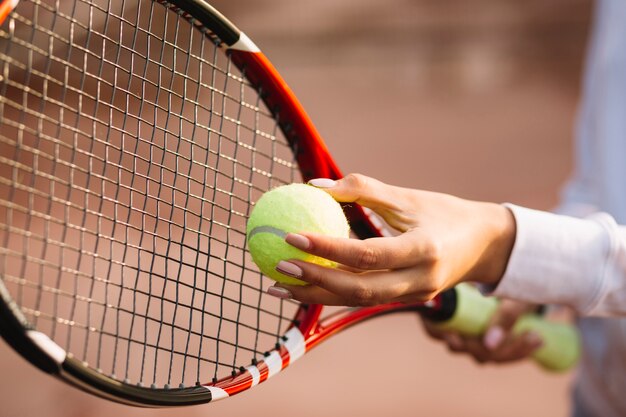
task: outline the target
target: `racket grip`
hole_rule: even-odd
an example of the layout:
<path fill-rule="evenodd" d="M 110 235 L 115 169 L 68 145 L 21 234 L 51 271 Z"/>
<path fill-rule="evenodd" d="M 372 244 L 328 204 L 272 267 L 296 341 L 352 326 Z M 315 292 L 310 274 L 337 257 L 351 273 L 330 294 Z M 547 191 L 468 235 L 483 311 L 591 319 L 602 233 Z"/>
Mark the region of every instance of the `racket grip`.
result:
<path fill-rule="evenodd" d="M 566 371 L 575 365 L 579 358 L 581 349 L 578 331 L 572 325 L 547 321 L 537 314 L 529 313 L 519 318 L 513 328 L 513 332 L 518 334 L 528 331 L 536 332 L 543 339 L 543 345 L 532 354 L 536 362 L 544 368 L 551 371 Z M 491 317 L 495 312 L 499 303 L 496 298 L 483 296 L 476 288 L 468 284 L 460 284 L 455 287 L 456 295 L 456 308 L 453 314 L 449 319 L 434 324 L 441 329 L 455 331 L 468 336 L 480 336 L 486 331 Z"/>

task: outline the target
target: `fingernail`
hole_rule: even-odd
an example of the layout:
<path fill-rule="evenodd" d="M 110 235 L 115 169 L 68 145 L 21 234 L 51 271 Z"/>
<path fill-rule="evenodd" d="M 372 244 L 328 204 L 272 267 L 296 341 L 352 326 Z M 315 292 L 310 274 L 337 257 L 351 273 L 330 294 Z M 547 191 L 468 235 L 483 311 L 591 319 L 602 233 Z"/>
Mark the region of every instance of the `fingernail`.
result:
<path fill-rule="evenodd" d="M 541 337 L 538 333 L 532 331 L 525 333 L 525 341 L 529 344 L 535 347 L 539 347 L 543 345 L 543 341 Z"/>
<path fill-rule="evenodd" d="M 504 331 L 500 326 L 494 326 L 489 329 L 484 336 L 483 340 L 484 346 L 491 350 L 496 349 L 502 342 L 505 336 Z"/>
<path fill-rule="evenodd" d="M 303 273 L 302 269 L 297 265 L 290 262 L 284 261 L 280 261 L 277 265 L 275 269 L 279 272 L 286 275 L 296 278 L 301 278 Z"/>
<path fill-rule="evenodd" d="M 300 234 L 288 233 L 285 238 L 285 241 L 289 244 L 301 250 L 307 250 L 310 248 L 311 244 L 310 240 L 306 237 Z"/>
<path fill-rule="evenodd" d="M 275 286 L 272 286 L 267 290 L 268 294 L 278 298 L 284 299 L 288 299 L 292 298 L 292 293 L 288 290 L 284 288 Z"/>
<path fill-rule="evenodd" d="M 316 178 L 318 179 L 313 179 L 309 181 L 308 180 L 308 184 L 319 188 L 331 188 L 335 186 L 337 182 L 333 180 L 328 178 Z"/>

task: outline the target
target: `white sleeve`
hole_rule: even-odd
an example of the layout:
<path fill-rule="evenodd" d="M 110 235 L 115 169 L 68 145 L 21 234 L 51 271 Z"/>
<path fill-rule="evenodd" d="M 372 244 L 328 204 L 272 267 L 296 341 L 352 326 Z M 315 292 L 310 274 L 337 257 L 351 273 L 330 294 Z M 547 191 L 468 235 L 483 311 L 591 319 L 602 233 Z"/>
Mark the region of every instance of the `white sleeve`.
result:
<path fill-rule="evenodd" d="M 606 316 L 626 316 L 626 227 L 617 225 L 611 216 L 602 212 L 583 219 L 534 210 L 507 204 L 515 217 L 517 225 L 516 241 L 505 273 L 493 294 L 497 296 L 544 304 L 566 304 L 583 315 Z"/>

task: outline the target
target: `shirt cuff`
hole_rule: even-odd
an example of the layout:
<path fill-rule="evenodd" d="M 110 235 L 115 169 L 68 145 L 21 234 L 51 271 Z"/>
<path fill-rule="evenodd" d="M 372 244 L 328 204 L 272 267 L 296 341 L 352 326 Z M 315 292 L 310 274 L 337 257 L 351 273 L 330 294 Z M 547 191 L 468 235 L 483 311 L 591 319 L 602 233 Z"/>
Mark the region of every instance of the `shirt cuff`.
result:
<path fill-rule="evenodd" d="M 611 247 L 610 237 L 601 219 L 593 221 L 529 209 L 509 204 L 505 204 L 512 212 L 516 221 L 516 240 L 504 275 L 494 291 L 493 295 L 535 303 L 551 303 L 568 305 L 584 314 L 592 310 L 602 293 L 605 266 Z"/>

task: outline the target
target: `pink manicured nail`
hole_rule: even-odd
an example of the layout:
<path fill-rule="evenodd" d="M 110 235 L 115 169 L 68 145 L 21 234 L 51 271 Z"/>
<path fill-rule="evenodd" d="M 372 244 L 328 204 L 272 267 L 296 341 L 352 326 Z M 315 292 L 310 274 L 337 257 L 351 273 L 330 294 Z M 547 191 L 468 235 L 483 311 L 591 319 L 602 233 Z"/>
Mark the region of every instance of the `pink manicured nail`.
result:
<path fill-rule="evenodd" d="M 488 349 L 493 350 L 497 348 L 501 344 L 504 339 L 505 334 L 503 328 L 496 326 L 489 329 L 484 336 L 483 341 L 484 344 Z"/>
<path fill-rule="evenodd" d="M 267 293 L 278 298 L 284 299 L 288 299 L 292 298 L 292 293 L 288 290 L 284 288 L 275 286 L 273 286 L 268 289 Z"/>
<path fill-rule="evenodd" d="M 307 183 L 311 185 L 320 188 L 331 188 L 335 186 L 336 185 L 336 181 L 326 178 L 319 178 L 315 179 L 312 179 Z"/>
<path fill-rule="evenodd" d="M 302 269 L 297 265 L 290 262 L 284 261 L 280 261 L 277 265 L 275 269 L 279 272 L 286 275 L 296 278 L 301 278 L 303 273 Z"/>
<path fill-rule="evenodd" d="M 300 234 L 288 233 L 285 238 L 285 241 L 289 244 L 301 250 L 307 250 L 310 248 L 311 244 L 310 240 L 306 237 Z"/>

